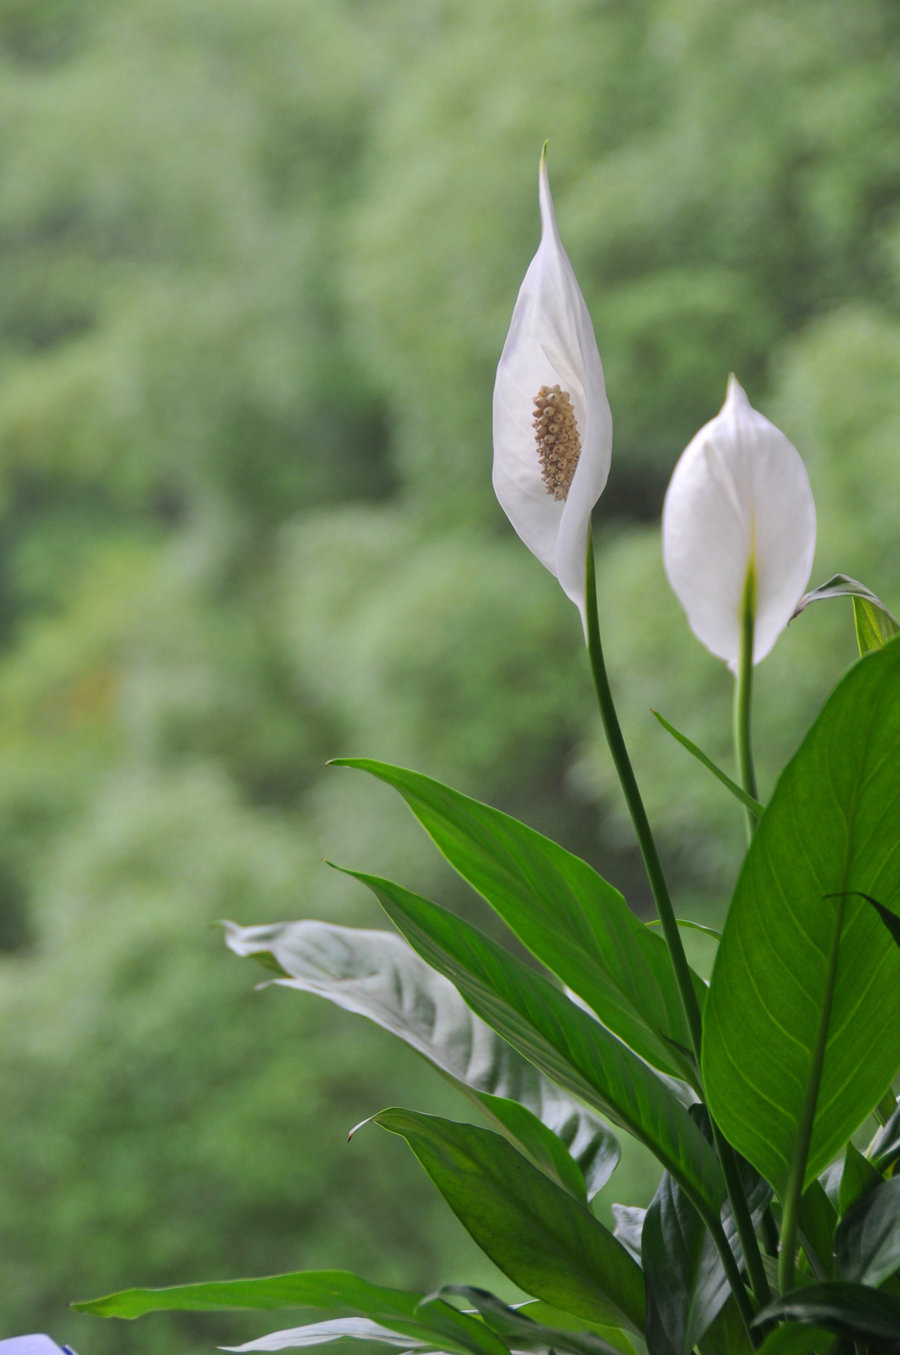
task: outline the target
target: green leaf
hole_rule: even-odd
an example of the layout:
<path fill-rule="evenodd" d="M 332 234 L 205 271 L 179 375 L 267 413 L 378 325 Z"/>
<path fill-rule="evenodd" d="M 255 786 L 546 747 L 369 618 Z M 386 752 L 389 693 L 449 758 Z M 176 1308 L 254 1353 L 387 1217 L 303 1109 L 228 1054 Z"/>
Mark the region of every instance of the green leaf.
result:
<path fill-rule="evenodd" d="M 757 1351 L 757 1355 L 828 1355 L 834 1348 L 837 1338 L 823 1327 L 791 1323 L 776 1328 L 769 1333 Z"/>
<path fill-rule="evenodd" d="M 882 604 L 854 595 L 852 605 L 858 646 L 861 654 L 884 646 L 900 629 L 892 616 Z"/>
<path fill-rule="evenodd" d="M 611 1333 L 621 1344 L 613 1344 L 595 1331 L 571 1330 L 548 1326 L 531 1315 L 544 1306 L 540 1303 L 531 1302 L 512 1308 L 487 1291 L 472 1286 L 453 1285 L 442 1287 L 438 1296 L 445 1299 L 460 1298 L 477 1311 L 483 1321 L 517 1352 L 534 1352 L 538 1355 L 545 1355 L 547 1350 L 566 1351 L 576 1355 L 624 1355 L 633 1352 L 634 1347 L 622 1328 Z"/>
<path fill-rule="evenodd" d="M 877 1287 L 900 1268 L 900 1176 L 879 1183 L 854 1204 L 841 1220 L 835 1235 L 836 1272 L 839 1279 Z"/>
<path fill-rule="evenodd" d="M 621 1320 L 640 1332 L 645 1318 L 643 1283 L 640 1268 L 613 1236 L 593 1215 L 540 1173 L 505 1140 L 490 1130 L 394 1107 L 375 1116 L 375 1122 L 406 1139 L 421 1164 L 469 1233 L 495 1264 L 522 1289 L 567 1312 L 592 1320 L 603 1320 L 612 1304 Z"/>
<path fill-rule="evenodd" d="M 717 1315 L 698 1347 L 701 1355 L 754 1355 L 753 1345 L 733 1295 L 729 1295 L 728 1299 Z"/>
<path fill-rule="evenodd" d="M 730 1288 L 718 1252 L 694 1207 L 666 1172 L 647 1211 L 641 1239 L 641 1253 L 647 1291 L 647 1338 L 654 1355 L 687 1355 L 701 1341 L 729 1298 Z M 741 1185 L 754 1225 L 758 1224 L 771 1198 L 771 1188 L 747 1162 L 739 1160 Z M 739 1262 L 743 1260 L 730 1205 L 722 1212 L 726 1237 Z M 692 1118 L 700 1124 L 708 1138 L 712 1135 L 703 1107 L 697 1106 L 691 1109 Z"/>
<path fill-rule="evenodd" d="M 833 1244 L 834 1234 L 838 1218 L 837 1212 L 821 1182 L 817 1178 L 802 1195 L 799 1206 L 799 1225 L 802 1245 L 812 1268 L 818 1279 L 834 1278 Z"/>
<path fill-rule="evenodd" d="M 880 1172 L 884 1172 L 894 1165 L 900 1157 L 900 1104 L 896 1104 L 894 1111 L 886 1121 L 877 1140 L 872 1157 L 873 1164 Z"/>
<path fill-rule="evenodd" d="M 313 1307 L 362 1316 L 403 1334 L 466 1355 L 509 1355 L 503 1343 L 477 1320 L 436 1299 L 376 1285 L 345 1271 L 306 1271 L 259 1278 L 180 1285 L 157 1289 L 129 1289 L 98 1299 L 73 1303 L 73 1309 L 102 1316 L 131 1319 L 157 1311 L 205 1311 L 235 1309 L 273 1309 Z"/>
<path fill-rule="evenodd" d="M 713 1152 L 683 1106 L 645 1063 L 547 980 L 468 923 L 427 900 L 381 878 L 348 871 L 371 888 L 394 923 L 424 960 L 451 980 L 475 1012 L 546 1075 L 605 1114 L 646 1144 L 695 1201 L 717 1213 L 725 1194 L 724 1182 Z"/>
<path fill-rule="evenodd" d="M 756 1315 L 753 1326 L 761 1326 L 772 1320 L 782 1319 L 816 1325 L 830 1332 L 853 1339 L 897 1339 L 900 1328 L 900 1299 L 863 1285 L 840 1282 L 827 1282 L 798 1290 L 774 1302 Z"/>
<path fill-rule="evenodd" d="M 845 1147 L 843 1170 L 841 1174 L 838 1196 L 840 1216 L 844 1216 L 859 1200 L 882 1182 L 882 1174 L 859 1151 L 851 1141 Z"/>
<path fill-rule="evenodd" d="M 668 733 L 689 752 L 729 790 L 733 796 L 759 820 L 765 807 L 735 782 L 692 741 L 666 720 L 658 711 L 651 709 L 651 713 Z"/>
<path fill-rule="evenodd" d="M 539 1300 L 531 1300 L 522 1304 L 519 1310 L 537 1321 L 552 1326 L 565 1334 L 564 1338 L 567 1344 L 572 1334 L 576 1335 L 586 1330 L 601 1337 L 616 1349 L 622 1355 L 636 1355 L 635 1346 L 625 1329 L 621 1327 L 607 1325 L 611 1318 L 604 1322 L 588 1323 L 583 1319 L 577 1318 Z"/>
<path fill-rule="evenodd" d="M 647 1211 L 641 1239 L 641 1253 L 647 1291 L 647 1335 L 649 1348 L 657 1355 L 687 1355 L 706 1331 L 728 1294 L 728 1285 L 715 1253 L 711 1257 L 702 1244 L 708 1235 L 701 1218 L 668 1173 L 664 1173 L 654 1198 Z"/>
<path fill-rule="evenodd" d="M 578 1197 L 592 1197 L 608 1180 L 619 1158 L 618 1145 L 609 1128 L 545 1077 L 474 1014 L 451 983 L 423 961 L 402 937 L 390 932 L 362 930 L 309 920 L 247 928 L 225 923 L 227 945 L 239 956 L 267 956 L 285 977 L 280 985 L 319 995 L 345 1010 L 363 1016 L 395 1035 L 463 1087 L 475 1090 L 482 1108 L 535 1162 Z"/>
<path fill-rule="evenodd" d="M 560 1139 L 529 1110 L 517 1101 L 505 1098 L 481 1094 L 477 1099 L 482 1108 L 488 1112 L 495 1125 L 532 1163 L 581 1203 L 587 1203 L 588 1197 L 584 1176 Z M 618 1158 L 617 1148 L 614 1160 Z"/>
<path fill-rule="evenodd" d="M 740 876 L 715 963 L 705 1016 L 702 1067 L 711 1112 L 729 1139 L 783 1195 L 790 1177 L 808 1186 L 876 1106 L 900 1064 L 900 954 L 874 910 L 850 891 L 867 892 L 892 908 L 900 907 L 900 852 L 895 826 L 900 820 L 900 641 L 862 658 L 841 681 L 780 780 L 751 845 Z"/>
<path fill-rule="evenodd" d="M 363 769 L 396 789 L 453 867 L 496 911 L 530 951 L 580 997 L 616 1035 L 657 1068 L 670 1075 L 690 1079 L 693 1071 L 678 1049 L 691 1047 L 691 1039 L 664 939 L 648 931 L 627 906 L 622 895 L 579 858 L 509 816 L 415 772 L 364 759 L 338 759 L 335 764 Z M 707 992 L 704 983 L 695 974 L 694 985 L 701 1008 Z"/>
<path fill-rule="evenodd" d="M 842 574 L 836 574 L 824 584 L 808 593 L 801 599 L 794 613 L 795 618 L 812 603 L 836 597 L 851 596 L 853 603 L 854 619 L 858 645 L 861 654 L 881 648 L 900 632 L 900 626 L 885 605 L 871 590 L 856 580 Z"/>

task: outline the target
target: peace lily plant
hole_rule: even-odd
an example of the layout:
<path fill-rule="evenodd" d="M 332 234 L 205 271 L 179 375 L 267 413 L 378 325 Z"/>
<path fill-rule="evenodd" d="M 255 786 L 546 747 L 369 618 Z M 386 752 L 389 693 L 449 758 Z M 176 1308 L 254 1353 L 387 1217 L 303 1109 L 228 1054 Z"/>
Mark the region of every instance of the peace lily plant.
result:
<path fill-rule="evenodd" d="M 894 620 L 872 592 L 843 574 L 804 595 L 814 548 L 816 515 L 800 455 L 731 379 L 724 408 L 692 441 L 675 469 L 662 516 L 665 569 L 695 634 L 736 673 L 736 781 L 678 731 L 667 728 L 733 795 L 751 830 L 708 986 L 691 968 L 607 680 L 598 615 L 589 517 L 610 470 L 611 418 L 592 324 L 559 235 L 543 156 L 539 181 L 542 238 L 521 288 L 498 371 L 494 401 L 494 488 L 515 529 L 579 610 L 603 723 L 662 924 L 648 927 L 588 864 L 524 825 L 417 772 L 363 759 L 340 760 L 393 786 L 451 864 L 528 948 L 533 965 L 435 903 L 377 875 L 349 871 L 374 892 L 397 931 L 362 931 L 309 920 L 226 930 L 229 947 L 276 970 L 273 982 L 316 994 L 375 1022 L 409 1044 L 469 1096 L 475 1120 L 463 1123 L 394 1107 L 371 1117 L 404 1140 L 477 1243 L 526 1298 L 521 1302 L 455 1283 L 423 1294 L 381 1287 L 346 1272 L 318 1271 L 126 1291 L 75 1307 L 125 1318 L 163 1309 L 305 1309 L 305 1319 L 233 1350 L 275 1350 L 353 1342 L 456 1355 L 690 1355 L 826 1355 L 900 1352 L 900 1111 L 891 1085 L 900 1068 L 900 642 Z M 851 596 L 862 657 L 839 681 L 764 805 L 758 800 L 750 751 L 750 674 L 791 618 L 815 600 Z M 657 1156 L 662 1178 L 648 1209 L 615 1205 L 611 1229 L 590 1205 L 617 1165 L 617 1132 L 631 1135 Z"/>

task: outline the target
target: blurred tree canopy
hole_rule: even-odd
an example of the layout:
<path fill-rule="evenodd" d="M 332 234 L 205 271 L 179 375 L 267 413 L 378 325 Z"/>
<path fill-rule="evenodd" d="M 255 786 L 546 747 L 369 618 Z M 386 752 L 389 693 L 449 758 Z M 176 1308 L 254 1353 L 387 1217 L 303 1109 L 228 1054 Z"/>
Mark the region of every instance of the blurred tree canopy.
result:
<path fill-rule="evenodd" d="M 489 491 L 491 383 L 517 288 L 537 241 L 536 166 L 545 136 L 562 232 L 594 316 L 616 424 L 613 472 L 597 516 L 601 610 L 624 723 L 682 902 L 711 912 L 728 896 L 742 827 L 729 801 L 647 715 L 652 705 L 727 762 L 729 677 L 693 640 L 662 575 L 656 523 L 667 478 L 685 442 L 720 406 L 729 369 L 797 444 L 809 468 L 821 523 L 814 583 L 842 569 L 900 607 L 900 137 L 900 11 L 891 0 L 629 0 L 119 0 L 8 0 L 0 12 L 0 929 L 0 1256 L 0 1335 L 46 1328 L 90 1354 L 210 1348 L 215 1324 L 160 1318 L 128 1330 L 65 1315 L 66 1302 L 119 1286 L 323 1265 L 354 1267 L 387 1284 L 473 1280 L 472 1254 L 395 1144 L 372 1131 L 345 1149 L 344 1130 L 427 1079 L 384 1040 L 290 993 L 252 993 L 256 974 L 227 955 L 210 923 L 312 915 L 380 925 L 369 904 L 320 857 L 376 869 L 472 909 L 386 792 L 322 765 L 330 755 L 365 754 L 412 765 L 504 807 L 588 855 L 643 908 L 646 894 L 592 708 L 577 614 L 509 530 Z M 837 603 L 803 615 L 759 672 L 758 727 L 764 790 L 854 650 L 849 608 Z"/>

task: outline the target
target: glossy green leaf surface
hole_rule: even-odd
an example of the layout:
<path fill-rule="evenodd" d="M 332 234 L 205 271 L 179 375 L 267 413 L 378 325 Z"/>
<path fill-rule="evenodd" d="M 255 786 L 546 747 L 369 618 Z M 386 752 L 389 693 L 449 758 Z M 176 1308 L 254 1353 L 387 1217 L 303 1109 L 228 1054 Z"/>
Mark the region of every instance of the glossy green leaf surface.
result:
<path fill-rule="evenodd" d="M 792 1323 L 776 1328 L 769 1333 L 758 1350 L 758 1355 L 828 1355 L 835 1345 L 837 1339 L 834 1334 L 822 1327 L 803 1324 Z"/>
<path fill-rule="evenodd" d="M 828 1282 L 798 1290 L 768 1306 L 756 1316 L 755 1324 L 762 1325 L 770 1319 L 785 1319 L 819 1326 L 830 1332 L 852 1338 L 897 1339 L 900 1332 L 900 1299 L 863 1285 L 840 1282 Z"/>
<path fill-rule="evenodd" d="M 900 1177 L 894 1176 L 869 1190 L 843 1217 L 835 1233 L 836 1272 L 839 1279 L 877 1287 L 900 1267 Z"/>
<path fill-rule="evenodd" d="M 702 1067 L 711 1111 L 732 1143 L 783 1193 L 792 1168 L 808 1186 L 877 1104 L 900 1064 L 900 952 L 872 907 L 850 891 L 867 892 L 893 910 L 900 904 L 900 642 L 896 641 L 860 660 L 840 682 L 782 776 L 751 845 L 739 879 L 715 963 L 705 1015 Z"/>
<path fill-rule="evenodd" d="M 460 1085 L 473 1089 L 486 1113 L 538 1164 L 576 1196 L 592 1196 L 606 1183 L 619 1158 L 617 1140 L 605 1124 L 536 1069 L 472 1011 L 451 982 L 425 963 L 402 937 L 390 932 L 356 929 L 310 920 L 248 928 L 225 923 L 227 945 L 239 956 L 268 957 L 285 977 L 276 983 L 320 996 L 345 1010 L 363 1016 L 404 1041 Z"/>
<path fill-rule="evenodd" d="M 628 907 L 623 897 L 585 862 L 513 818 L 417 773 L 370 760 L 344 759 L 335 764 L 363 769 L 397 789 L 451 865 L 499 914 L 529 950 L 589 1005 L 606 1026 L 656 1067 L 673 1076 L 684 1077 L 689 1070 L 673 1045 L 689 1048 L 691 1041 L 664 940 L 646 929 Z M 706 995 L 705 984 L 694 975 L 697 996 L 701 1007 Z"/>
<path fill-rule="evenodd" d="M 460 1221 L 493 1262 L 521 1288 L 567 1312 L 592 1320 L 603 1320 L 612 1304 L 622 1320 L 641 1331 L 645 1319 L 643 1281 L 639 1266 L 613 1236 L 594 1216 L 541 1174 L 506 1141 L 489 1130 L 394 1107 L 375 1116 L 375 1121 L 407 1142 Z"/>
<path fill-rule="evenodd" d="M 897 634 L 899 629 L 893 617 L 882 605 L 858 596 L 854 596 L 852 602 L 858 646 L 862 654 L 881 647 Z"/>
<path fill-rule="evenodd" d="M 540 1300 L 531 1300 L 521 1305 L 520 1311 L 538 1322 L 549 1325 L 565 1334 L 565 1340 L 561 1342 L 561 1348 L 568 1349 L 573 1334 L 576 1338 L 586 1331 L 599 1336 L 622 1355 L 636 1355 L 635 1344 L 625 1327 L 616 1324 L 612 1312 L 605 1321 L 587 1323 L 584 1319 L 562 1312 L 557 1308 Z"/>
<path fill-rule="evenodd" d="M 535 1315 L 544 1306 L 539 1302 L 530 1302 L 512 1309 L 492 1294 L 479 1288 L 463 1285 L 451 1285 L 442 1288 L 438 1296 L 448 1301 L 455 1297 L 463 1301 L 467 1309 L 474 1309 L 488 1326 L 517 1351 L 533 1352 L 543 1355 L 549 1350 L 563 1350 L 575 1355 L 620 1355 L 635 1350 L 624 1329 L 613 1331 L 604 1327 L 617 1344 L 590 1330 L 575 1330 L 549 1326 Z"/>
<path fill-rule="evenodd" d="M 700 1355 L 755 1355 L 752 1341 L 733 1296 L 729 1297 L 717 1315 L 706 1334 L 699 1343 L 698 1348 Z"/>
<path fill-rule="evenodd" d="M 693 1206 L 669 1174 L 665 1173 L 645 1215 L 641 1239 L 641 1253 L 647 1291 L 647 1338 L 654 1355 L 687 1355 L 704 1337 L 730 1297 L 730 1288 L 719 1256 L 709 1234 Z M 754 1224 L 758 1224 L 771 1198 L 771 1188 L 747 1162 L 738 1161 L 742 1189 Z M 742 1255 L 730 1206 L 723 1209 L 723 1225 L 727 1240 L 740 1264 Z M 692 1108 L 692 1118 L 702 1121 L 702 1108 Z"/>
<path fill-rule="evenodd" d="M 728 1294 L 727 1281 L 714 1253 L 710 1256 L 703 1248 L 703 1236 L 708 1236 L 700 1216 L 666 1172 L 645 1216 L 641 1241 L 642 1262 L 647 1290 L 647 1333 L 649 1346 L 656 1355 L 687 1355 L 706 1331 Z"/>
<path fill-rule="evenodd" d="M 154 1311 L 206 1311 L 236 1309 L 267 1310 L 312 1307 L 364 1317 L 403 1334 L 468 1355 L 507 1355 L 505 1345 L 479 1321 L 436 1299 L 410 1292 L 378 1286 L 345 1271 L 306 1271 L 266 1277 L 181 1285 L 154 1289 L 131 1288 L 99 1299 L 73 1303 L 73 1309 L 106 1317 L 132 1319 Z"/>
<path fill-rule="evenodd" d="M 883 1178 L 879 1172 L 857 1148 L 851 1141 L 846 1147 L 838 1192 L 838 1212 L 842 1217 L 860 1200 L 870 1191 L 880 1184 Z"/>
<path fill-rule="evenodd" d="M 799 1225 L 801 1242 L 814 1273 L 821 1280 L 834 1278 L 833 1238 L 838 1218 L 836 1209 L 820 1181 L 816 1179 L 802 1195 L 799 1206 Z"/>
<path fill-rule="evenodd" d="M 589 1199 L 583 1174 L 561 1140 L 528 1109 L 515 1100 L 481 1093 L 476 1097 L 482 1109 L 486 1111 L 493 1123 L 533 1164 L 580 1202 L 586 1203 Z M 617 1148 L 611 1162 L 618 1160 Z"/>
<path fill-rule="evenodd" d="M 478 1015 L 546 1075 L 629 1130 L 647 1145 L 692 1196 L 718 1212 L 726 1190 L 716 1158 L 683 1106 L 647 1065 L 547 980 L 462 919 L 398 885 L 377 877 L 348 871 L 370 887 L 400 931 L 426 962 L 450 979 Z"/>

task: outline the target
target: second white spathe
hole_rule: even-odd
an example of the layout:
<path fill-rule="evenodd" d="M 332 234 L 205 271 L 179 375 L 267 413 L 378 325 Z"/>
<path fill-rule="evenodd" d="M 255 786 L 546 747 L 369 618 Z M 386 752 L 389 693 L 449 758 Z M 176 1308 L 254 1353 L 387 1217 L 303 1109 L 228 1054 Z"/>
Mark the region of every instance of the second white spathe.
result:
<path fill-rule="evenodd" d="M 806 469 L 796 448 L 778 428 L 752 407 L 743 389 L 732 374 L 722 411 L 698 432 L 679 459 L 666 494 L 662 518 L 663 556 L 666 573 L 691 627 L 703 644 L 736 671 L 739 663 L 745 586 L 752 568 L 755 583 L 754 664 L 767 656 L 803 593 L 812 568 L 816 531 L 815 507 Z"/>

